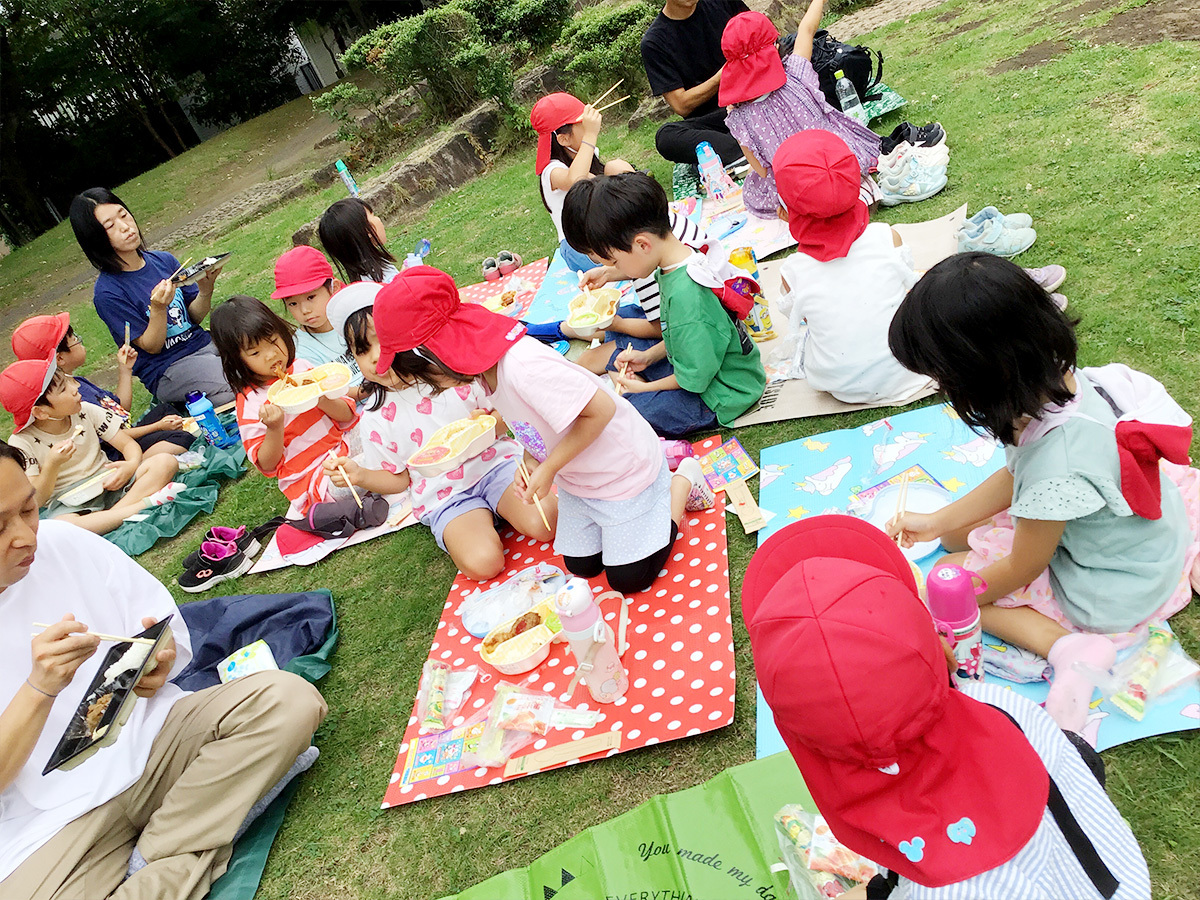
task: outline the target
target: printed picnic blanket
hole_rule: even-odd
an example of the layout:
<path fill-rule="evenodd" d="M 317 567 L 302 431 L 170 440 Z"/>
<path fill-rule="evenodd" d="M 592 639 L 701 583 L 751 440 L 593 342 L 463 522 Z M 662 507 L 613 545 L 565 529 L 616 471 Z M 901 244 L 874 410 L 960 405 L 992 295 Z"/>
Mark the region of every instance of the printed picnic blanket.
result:
<path fill-rule="evenodd" d="M 1003 465 L 1004 455 L 1000 444 L 971 430 L 948 405 L 942 404 L 896 415 L 850 429 L 828 432 L 762 450 L 759 504 L 768 523 L 759 533 L 760 544 L 785 524 L 820 513 L 848 513 L 872 518 L 872 498 L 884 485 L 897 483 L 906 469 L 913 483 L 938 484 L 954 499 L 965 495 Z M 1200 685 L 1194 679 L 1152 704 L 1139 724 L 1106 702 L 1095 701 L 1086 732 L 1100 750 L 1150 735 L 1200 728 Z M 759 693 L 757 720 L 759 757 L 784 749 L 772 717 Z M 985 634 L 985 658 L 1004 664 L 1006 656 L 1019 661 L 1018 669 L 1036 668 L 1036 656 Z M 989 673 L 986 677 L 1001 682 L 1039 703 L 1045 700 L 1048 682 L 1014 683 Z M 940 547 L 917 563 L 925 575 L 945 552 Z"/>
<path fill-rule="evenodd" d="M 545 279 L 550 262 L 546 256 L 525 265 L 497 281 L 491 282 L 486 281 L 461 287 L 458 291 L 463 302 L 484 303 L 497 300 L 507 291 L 516 291 L 515 307 L 507 313 L 513 317 L 535 322 L 554 321 L 549 318 L 530 318 L 530 309 L 537 309 L 534 300 Z"/>
<path fill-rule="evenodd" d="M 629 690 L 613 704 L 596 704 L 581 683 L 570 701 L 576 709 L 600 709 L 601 719 L 590 729 L 553 729 L 520 752 L 529 753 L 605 732 L 622 732 L 620 747 L 545 768 L 555 768 L 702 733 L 727 725 L 733 720 L 735 676 L 730 608 L 727 547 L 723 495 L 718 495 L 714 508 L 686 515 L 666 571 L 644 592 L 629 597 L 628 649 L 622 660 L 629 676 Z M 452 721 L 450 731 L 493 700 L 498 683 L 532 681 L 532 688 L 557 696 L 570 682 L 576 664 L 567 643 L 552 643 L 549 658 L 530 674 L 502 677 L 479 658 L 482 641 L 466 631 L 457 611 L 467 597 L 539 562 L 564 567 L 549 544 L 539 544 L 508 529 L 502 536 L 510 566 L 491 583 L 481 585 L 459 574 L 450 591 L 428 658 L 445 662 L 457 670 L 476 663 L 482 669 L 462 713 Z M 498 784 L 524 775 L 504 776 L 504 767 L 459 769 L 453 739 L 446 731 L 429 736 L 418 726 L 415 703 L 381 807 L 386 808 L 458 791 Z M 603 615 L 615 632 L 619 623 L 616 603 L 603 604 Z M 694 444 L 699 455 L 720 445 L 719 436 Z M 602 576 L 591 581 L 607 590 L 607 580 Z"/>

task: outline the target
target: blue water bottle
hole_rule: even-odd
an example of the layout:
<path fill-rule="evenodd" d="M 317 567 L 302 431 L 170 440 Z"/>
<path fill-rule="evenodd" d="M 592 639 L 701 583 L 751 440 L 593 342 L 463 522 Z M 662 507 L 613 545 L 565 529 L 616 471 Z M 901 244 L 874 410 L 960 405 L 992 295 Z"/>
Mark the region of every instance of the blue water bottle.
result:
<path fill-rule="evenodd" d="M 220 421 L 211 402 L 203 392 L 193 391 L 186 394 L 185 402 L 189 413 L 195 420 L 209 443 L 218 447 L 227 447 L 236 442 L 236 438 L 231 438 Z"/>
<path fill-rule="evenodd" d="M 339 158 L 335 164 L 335 168 L 352 197 L 359 197 L 359 189 L 354 178 L 343 161 Z"/>

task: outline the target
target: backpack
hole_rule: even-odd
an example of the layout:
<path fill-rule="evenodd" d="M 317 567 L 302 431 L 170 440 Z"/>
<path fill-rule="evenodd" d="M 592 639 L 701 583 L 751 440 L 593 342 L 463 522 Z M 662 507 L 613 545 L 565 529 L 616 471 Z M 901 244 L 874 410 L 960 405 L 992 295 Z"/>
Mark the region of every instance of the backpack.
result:
<path fill-rule="evenodd" d="M 840 109 L 835 90 L 835 73 L 841 69 L 854 86 L 862 103 L 878 99 L 883 95 L 875 89 L 882 80 L 883 58 L 881 51 L 873 51 L 863 45 L 853 46 L 839 41 L 822 28 L 814 34 L 811 63 L 818 76 L 820 87 L 830 105 L 835 109 Z M 873 64 L 872 51 L 876 57 Z"/>

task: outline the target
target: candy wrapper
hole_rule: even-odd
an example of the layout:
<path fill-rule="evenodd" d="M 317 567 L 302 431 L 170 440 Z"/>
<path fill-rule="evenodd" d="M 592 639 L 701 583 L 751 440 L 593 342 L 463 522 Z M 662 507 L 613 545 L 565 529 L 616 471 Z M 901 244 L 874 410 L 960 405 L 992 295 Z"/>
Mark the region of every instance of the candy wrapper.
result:
<path fill-rule="evenodd" d="M 1163 625 L 1148 625 L 1148 636 L 1130 651 L 1114 668 L 1114 674 L 1105 691 L 1111 703 L 1136 721 L 1143 719 L 1149 706 L 1159 697 L 1200 674 L 1200 669 L 1180 647 L 1172 632 Z"/>
<path fill-rule="evenodd" d="M 462 670 L 454 670 L 444 662 L 429 660 L 424 664 L 417 700 L 417 716 L 421 728 L 429 732 L 441 731 L 449 726 L 469 696 L 479 670 L 475 665 Z"/>
<path fill-rule="evenodd" d="M 472 756 L 472 761 L 479 766 L 490 767 L 503 765 L 527 745 L 554 728 L 592 728 L 598 723 L 600 713 L 595 710 L 573 708 L 559 702 L 552 696 L 529 688 L 526 683 L 520 685 L 504 682 L 497 687 L 493 701 L 486 713 L 486 724 L 478 745 Z"/>
<path fill-rule="evenodd" d="M 870 881 L 879 871 L 877 866 L 837 842 L 823 817 L 795 805 L 787 805 L 780 809 L 774 817 L 777 839 L 790 875 L 792 886 L 798 897 L 836 898 L 858 883 Z"/>

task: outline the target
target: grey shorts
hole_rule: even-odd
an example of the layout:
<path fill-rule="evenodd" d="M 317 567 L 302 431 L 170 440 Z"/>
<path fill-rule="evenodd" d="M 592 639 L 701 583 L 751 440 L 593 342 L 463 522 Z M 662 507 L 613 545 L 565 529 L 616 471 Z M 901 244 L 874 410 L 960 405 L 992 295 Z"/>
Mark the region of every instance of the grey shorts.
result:
<path fill-rule="evenodd" d="M 664 461 L 654 482 L 639 494 L 629 499 L 610 501 L 576 497 L 559 486 L 558 519 L 554 549 L 560 556 L 580 558 L 601 554 L 605 566 L 618 566 L 641 561 L 666 545 L 671 537 L 671 471 Z"/>
<path fill-rule="evenodd" d="M 216 408 L 231 402 L 235 399 L 235 393 L 225 380 L 220 358 L 214 346 L 211 343 L 179 359 L 164 371 L 158 382 L 155 394 L 159 401 L 169 403 L 184 403 L 187 392 L 202 391 Z"/>

